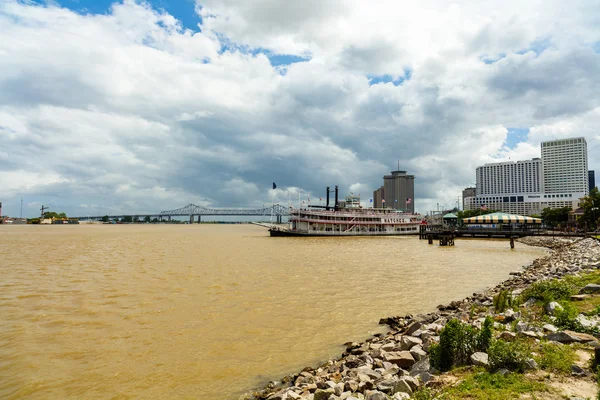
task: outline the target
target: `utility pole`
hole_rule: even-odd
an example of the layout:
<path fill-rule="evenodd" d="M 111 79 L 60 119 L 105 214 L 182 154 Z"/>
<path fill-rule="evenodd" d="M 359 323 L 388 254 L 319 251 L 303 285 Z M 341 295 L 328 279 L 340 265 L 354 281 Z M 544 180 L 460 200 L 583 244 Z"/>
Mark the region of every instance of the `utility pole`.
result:
<path fill-rule="evenodd" d="M 44 211 L 49 209 L 49 207 L 44 207 L 44 205 L 42 205 L 41 210 L 41 218 L 45 217 L 44 216 Z"/>
<path fill-rule="evenodd" d="M 20 215 L 20 219 L 22 219 L 23 209 L 23 198 L 21 198 L 21 204 Z"/>

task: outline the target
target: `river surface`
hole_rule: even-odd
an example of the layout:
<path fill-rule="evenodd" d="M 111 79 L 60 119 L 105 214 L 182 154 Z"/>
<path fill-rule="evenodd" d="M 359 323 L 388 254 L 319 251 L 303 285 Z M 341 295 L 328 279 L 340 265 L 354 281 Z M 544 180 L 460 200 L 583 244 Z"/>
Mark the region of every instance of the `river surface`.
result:
<path fill-rule="evenodd" d="M 344 342 L 362 340 L 386 328 L 377 324 L 381 317 L 433 311 L 438 304 L 458 299 L 508 278 L 510 272 L 545 254 L 544 250 L 519 244 L 512 251 L 507 241 L 477 240 L 458 240 L 455 247 L 439 247 L 413 237 L 327 238 L 269 238 L 266 229 L 251 225 L 89 225 L 67 226 L 0 226 L 0 399 L 124 399 L 131 398 L 236 399 L 245 391 L 340 354 Z"/>

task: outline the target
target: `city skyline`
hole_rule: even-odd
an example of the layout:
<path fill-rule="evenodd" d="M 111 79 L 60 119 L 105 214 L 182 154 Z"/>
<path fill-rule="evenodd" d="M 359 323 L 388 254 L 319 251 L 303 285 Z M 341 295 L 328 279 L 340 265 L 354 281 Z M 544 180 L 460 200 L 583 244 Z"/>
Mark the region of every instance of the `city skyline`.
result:
<path fill-rule="evenodd" d="M 178 208 L 190 203 L 214 207 L 257 207 L 275 200 L 283 204 L 299 195 L 317 199 L 325 186 L 337 184 L 345 192 L 363 193 L 363 205 L 399 159 L 402 168 L 415 176 L 416 211 L 424 214 L 439 204 L 452 207 L 463 188 L 473 184 L 475 167 L 488 163 L 536 158 L 542 141 L 581 136 L 588 140 L 589 170 L 599 170 L 600 82 L 600 27 L 593 19 L 594 2 L 578 1 L 566 9 L 561 1 L 522 4 L 515 1 L 478 3 L 433 1 L 427 5 L 379 1 L 372 4 L 334 1 L 291 3 L 266 0 L 258 8 L 235 0 L 120 2 L 83 0 L 31 1 L 6 0 L 0 3 L 1 54 L 0 67 L 0 195 L 5 214 L 18 216 L 23 197 L 23 216 L 36 217 L 42 204 L 71 215 L 142 213 Z"/>
<path fill-rule="evenodd" d="M 463 202 L 466 211 L 484 208 L 498 210 L 512 214 L 529 215 L 540 214 L 544 208 L 556 208 L 567 207 L 576 209 L 580 199 L 588 195 L 590 190 L 589 184 L 593 171 L 588 170 L 588 147 L 584 137 L 571 137 L 549 141 L 545 141 L 540 144 L 540 157 L 535 157 L 530 160 L 524 160 L 495 163 L 488 163 L 476 168 L 476 190 L 465 196 L 468 189 L 463 190 Z"/>

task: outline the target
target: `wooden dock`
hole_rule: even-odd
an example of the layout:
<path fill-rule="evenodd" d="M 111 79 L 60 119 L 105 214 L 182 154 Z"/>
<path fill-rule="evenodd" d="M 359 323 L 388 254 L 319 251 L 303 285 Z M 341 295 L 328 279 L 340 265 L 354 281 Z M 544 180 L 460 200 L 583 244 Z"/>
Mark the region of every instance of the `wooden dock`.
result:
<path fill-rule="evenodd" d="M 516 238 L 528 236 L 563 237 L 592 237 L 594 233 L 572 232 L 562 232 L 549 230 L 535 229 L 491 229 L 479 228 L 475 229 L 463 228 L 450 228 L 439 226 L 435 226 L 421 225 L 419 233 L 420 239 L 429 240 L 440 240 L 449 237 L 450 235 L 454 238 L 459 237 L 484 238 Z"/>

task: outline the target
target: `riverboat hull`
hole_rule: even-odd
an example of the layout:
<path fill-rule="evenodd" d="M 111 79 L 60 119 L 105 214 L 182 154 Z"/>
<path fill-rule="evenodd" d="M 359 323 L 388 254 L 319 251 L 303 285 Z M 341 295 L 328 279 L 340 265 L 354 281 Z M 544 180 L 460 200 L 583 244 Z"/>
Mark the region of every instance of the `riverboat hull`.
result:
<path fill-rule="evenodd" d="M 311 232 L 295 231 L 287 229 L 273 228 L 269 230 L 271 237 L 335 237 L 378 236 L 378 237 L 385 236 L 415 236 L 419 234 L 418 232 L 386 233 L 382 232 L 366 233 L 361 232 L 339 233 Z"/>

